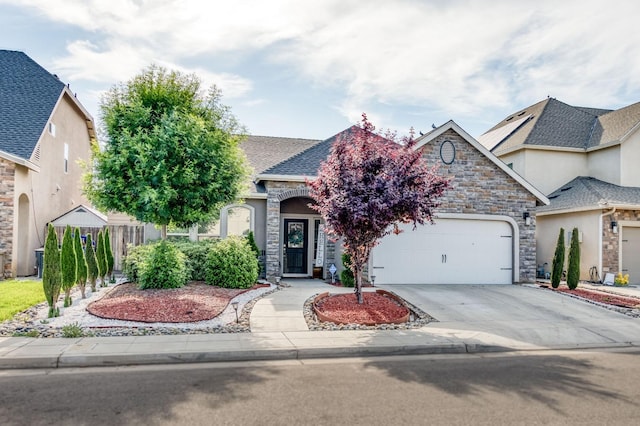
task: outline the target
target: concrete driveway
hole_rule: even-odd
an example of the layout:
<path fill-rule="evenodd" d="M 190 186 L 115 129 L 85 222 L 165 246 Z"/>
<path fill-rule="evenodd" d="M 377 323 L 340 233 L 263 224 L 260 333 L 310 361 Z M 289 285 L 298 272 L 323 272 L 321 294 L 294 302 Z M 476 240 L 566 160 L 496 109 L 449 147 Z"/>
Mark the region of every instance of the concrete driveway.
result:
<path fill-rule="evenodd" d="M 475 339 L 480 344 L 492 343 L 499 348 L 510 347 L 531 348 L 550 347 L 559 348 L 592 347 L 626 345 L 632 342 L 640 342 L 640 320 L 571 297 L 533 286 L 509 285 L 391 285 L 378 287 L 394 292 L 436 318 L 438 322 L 430 323 L 425 329 L 440 335 L 464 339 Z"/>

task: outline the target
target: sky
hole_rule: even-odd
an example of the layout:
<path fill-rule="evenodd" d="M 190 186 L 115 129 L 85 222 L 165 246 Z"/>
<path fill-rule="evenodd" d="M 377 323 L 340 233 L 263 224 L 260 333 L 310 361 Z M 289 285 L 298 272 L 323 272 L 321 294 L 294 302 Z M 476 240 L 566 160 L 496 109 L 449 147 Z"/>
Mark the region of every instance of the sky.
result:
<path fill-rule="evenodd" d="M 206 87 L 216 84 L 222 91 L 223 101 L 251 134 L 316 139 L 325 139 L 357 122 L 364 111 L 378 129 L 393 129 L 405 135 L 411 127 L 423 133 L 452 119 L 475 138 L 512 113 L 551 96 L 570 105 L 615 109 L 640 101 L 640 32 L 636 29 L 640 11 L 640 2 L 633 0 L 549 0 L 50 0 L 0 0 L 0 49 L 22 51 L 67 84 L 98 122 L 100 97 L 107 89 L 130 79 L 152 63 L 199 76 Z"/>

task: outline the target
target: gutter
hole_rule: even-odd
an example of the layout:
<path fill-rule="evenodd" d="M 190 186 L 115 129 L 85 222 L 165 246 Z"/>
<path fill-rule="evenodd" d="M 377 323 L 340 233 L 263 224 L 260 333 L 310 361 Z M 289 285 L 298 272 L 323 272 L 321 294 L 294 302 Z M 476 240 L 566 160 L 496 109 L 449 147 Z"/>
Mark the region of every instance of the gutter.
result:
<path fill-rule="evenodd" d="M 598 266 L 601 276 L 601 281 L 604 281 L 603 268 L 603 217 L 611 215 L 616 212 L 617 207 L 613 207 L 610 211 L 602 213 L 600 216 L 599 225 L 599 242 L 598 251 L 599 255 L 598 259 Z"/>

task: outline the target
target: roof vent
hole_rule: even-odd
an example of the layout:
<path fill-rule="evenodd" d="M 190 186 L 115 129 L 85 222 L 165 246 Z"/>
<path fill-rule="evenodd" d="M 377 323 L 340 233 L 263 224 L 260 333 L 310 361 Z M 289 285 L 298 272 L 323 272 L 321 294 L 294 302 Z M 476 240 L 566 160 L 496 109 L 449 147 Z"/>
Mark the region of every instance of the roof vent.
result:
<path fill-rule="evenodd" d="M 560 191 L 563 192 L 567 191 L 573 188 L 571 187 L 573 186 L 570 186 L 562 188 L 561 187 Z"/>
<path fill-rule="evenodd" d="M 526 113 L 526 109 L 525 111 L 523 111 L 517 114 L 517 116 L 521 116 L 525 114 Z"/>
<path fill-rule="evenodd" d="M 513 119 L 515 117 L 511 116 L 509 117 L 504 121 L 509 121 Z"/>

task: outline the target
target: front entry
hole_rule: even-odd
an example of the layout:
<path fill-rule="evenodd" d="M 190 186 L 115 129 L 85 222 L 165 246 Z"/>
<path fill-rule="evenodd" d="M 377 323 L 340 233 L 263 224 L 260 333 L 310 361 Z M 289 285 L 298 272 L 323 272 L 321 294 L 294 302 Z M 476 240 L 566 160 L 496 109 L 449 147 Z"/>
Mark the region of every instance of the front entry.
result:
<path fill-rule="evenodd" d="M 283 274 L 307 274 L 308 270 L 307 257 L 308 259 L 307 246 L 308 219 L 284 219 L 284 249 L 283 258 L 284 262 L 283 269 Z"/>

